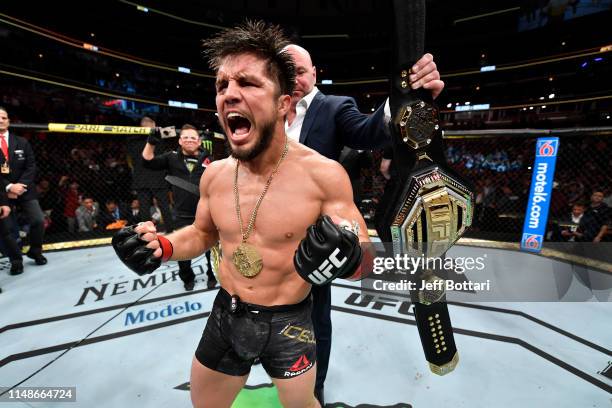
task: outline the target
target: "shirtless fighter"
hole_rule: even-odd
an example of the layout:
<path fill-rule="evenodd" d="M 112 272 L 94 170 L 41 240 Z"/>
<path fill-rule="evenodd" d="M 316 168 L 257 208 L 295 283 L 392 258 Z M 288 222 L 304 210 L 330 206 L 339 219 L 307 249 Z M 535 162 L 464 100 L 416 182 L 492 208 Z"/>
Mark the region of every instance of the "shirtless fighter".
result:
<path fill-rule="evenodd" d="M 368 242 L 364 220 L 353 202 L 349 177 L 339 164 L 288 138 L 283 127 L 295 81 L 295 68 L 290 55 L 282 50 L 288 43 L 277 27 L 258 22 L 227 30 L 206 42 L 207 56 L 216 74 L 216 103 L 219 119 L 227 137 L 232 157 L 211 163 L 200 182 L 201 195 L 194 224 L 166 236 L 157 235 L 154 225 L 149 222 L 122 229 L 113 239 L 113 245 L 120 259 L 130 268 L 140 274 L 153 272 L 163 261 L 195 258 L 220 240 L 223 256 L 219 270 L 221 286 L 192 363 L 191 376 L 191 398 L 195 407 L 229 407 L 246 381 L 254 360 L 258 358 L 278 389 L 280 401 L 286 407 L 320 407 L 313 394 L 316 369 L 316 349 L 311 320 L 310 284 L 324 284 L 336 278 L 359 279 L 362 251 L 358 241 Z M 337 224 L 353 224 L 351 230 Z"/>

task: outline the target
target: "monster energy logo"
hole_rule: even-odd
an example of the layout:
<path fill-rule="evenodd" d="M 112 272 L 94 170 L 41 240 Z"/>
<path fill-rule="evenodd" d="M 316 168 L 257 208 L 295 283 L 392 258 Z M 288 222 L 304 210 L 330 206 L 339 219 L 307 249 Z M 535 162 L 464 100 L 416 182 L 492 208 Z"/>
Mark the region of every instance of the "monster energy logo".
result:
<path fill-rule="evenodd" d="M 204 139 L 201 143 L 203 149 L 205 149 L 212 153 L 213 150 L 213 144 L 212 140 Z"/>

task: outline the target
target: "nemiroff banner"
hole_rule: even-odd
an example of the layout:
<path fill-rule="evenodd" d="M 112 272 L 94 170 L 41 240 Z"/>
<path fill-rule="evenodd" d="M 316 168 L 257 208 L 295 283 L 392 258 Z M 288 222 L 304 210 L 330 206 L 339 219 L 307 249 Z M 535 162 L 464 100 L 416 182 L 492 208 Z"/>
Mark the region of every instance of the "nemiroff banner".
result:
<path fill-rule="evenodd" d="M 535 164 L 534 163 L 529 197 L 525 217 L 521 245 L 522 250 L 540 253 L 546 230 L 549 208 L 551 199 L 556 159 L 560 140 L 556 137 L 548 137 L 546 138 L 538 138 L 536 144 Z"/>

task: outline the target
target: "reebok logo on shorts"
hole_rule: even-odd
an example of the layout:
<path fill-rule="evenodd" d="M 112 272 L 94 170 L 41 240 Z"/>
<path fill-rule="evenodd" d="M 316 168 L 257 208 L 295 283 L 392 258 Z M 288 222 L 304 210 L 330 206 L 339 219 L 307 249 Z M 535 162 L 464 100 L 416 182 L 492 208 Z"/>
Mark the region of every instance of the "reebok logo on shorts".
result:
<path fill-rule="evenodd" d="M 306 355 L 302 354 L 298 359 L 289 369 L 289 371 L 285 371 L 284 376 L 287 377 L 292 377 L 297 376 L 305 372 L 313 366 L 313 363 L 308 360 Z"/>

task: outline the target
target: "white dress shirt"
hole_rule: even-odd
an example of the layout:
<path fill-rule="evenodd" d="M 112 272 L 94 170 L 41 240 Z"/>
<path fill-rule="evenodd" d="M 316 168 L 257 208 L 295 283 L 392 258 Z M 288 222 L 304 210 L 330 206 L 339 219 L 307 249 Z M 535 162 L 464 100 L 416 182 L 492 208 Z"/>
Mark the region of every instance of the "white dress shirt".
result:
<path fill-rule="evenodd" d="M 296 105 L 296 115 L 290 126 L 287 120 L 285 122 L 285 130 L 289 138 L 299 142 L 301 130 L 303 123 L 307 110 L 311 104 L 315 96 L 319 91 L 316 85 L 311 92 L 303 97 Z"/>
<path fill-rule="evenodd" d="M 310 106 L 314 98 L 319 91 L 317 87 L 315 86 L 312 91 L 301 99 L 296 106 L 296 115 L 290 126 L 287 120 L 285 120 L 285 131 L 289 138 L 299 142 L 300 135 L 303 123 L 307 110 Z M 389 98 L 386 98 L 384 109 L 384 121 L 388 124 L 391 119 L 391 115 L 389 103 Z"/>

